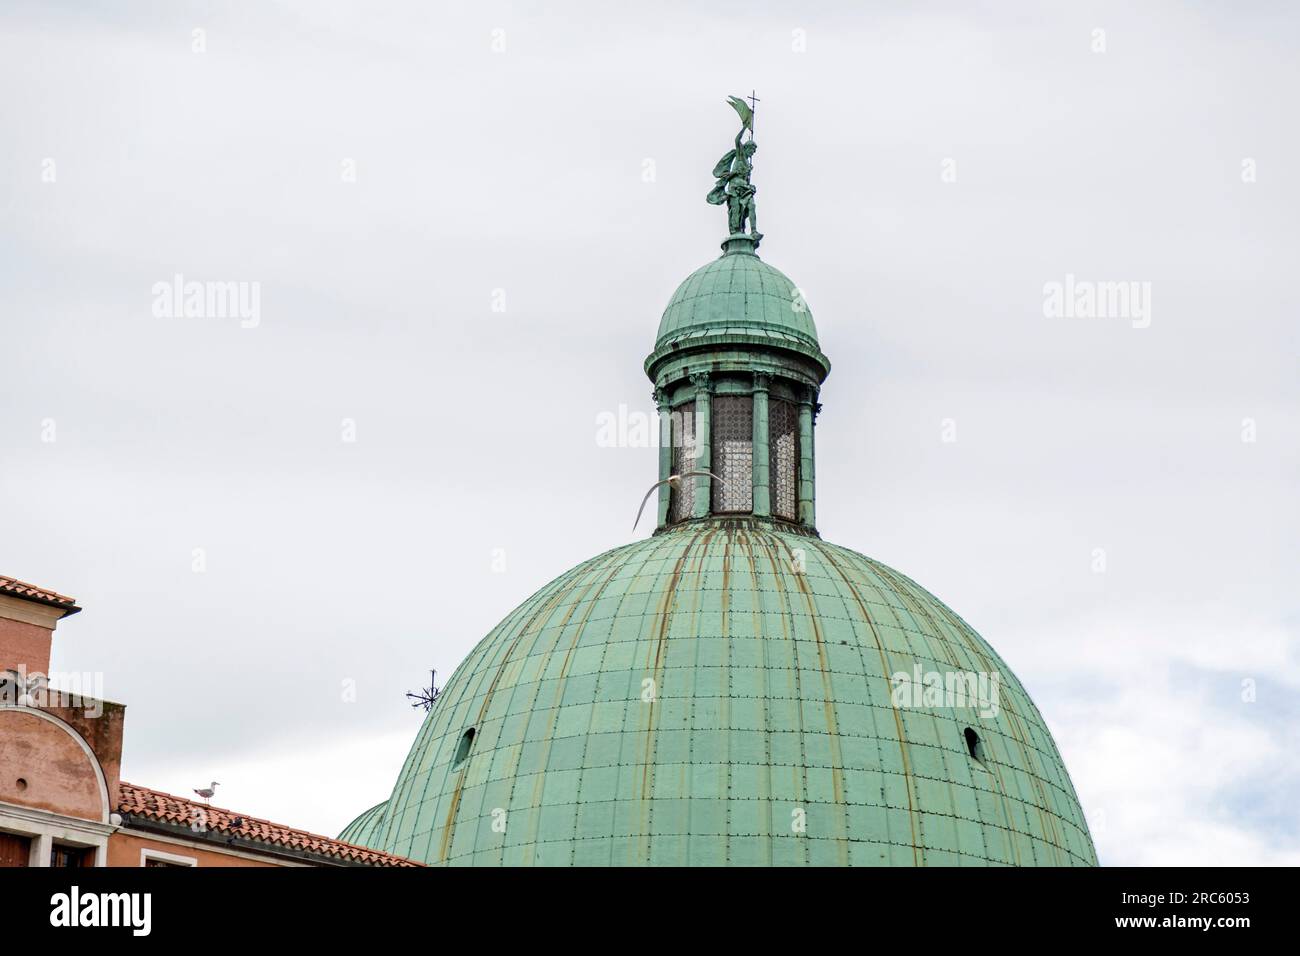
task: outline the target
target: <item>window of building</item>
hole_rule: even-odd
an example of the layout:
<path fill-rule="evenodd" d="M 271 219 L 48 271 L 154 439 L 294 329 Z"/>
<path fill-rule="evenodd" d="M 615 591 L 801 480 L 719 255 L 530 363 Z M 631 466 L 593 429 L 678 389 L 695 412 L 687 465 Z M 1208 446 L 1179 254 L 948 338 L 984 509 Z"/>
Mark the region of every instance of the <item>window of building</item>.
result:
<path fill-rule="evenodd" d="M 690 402 L 677 407 L 671 414 L 671 474 L 680 475 L 697 469 L 694 417 L 696 403 Z M 695 479 L 691 478 L 675 483 L 670 496 L 669 521 L 676 522 L 692 517 L 694 511 L 695 489 Z"/>
<path fill-rule="evenodd" d="M 140 854 L 140 867 L 196 867 L 199 863 L 196 857 L 169 852 L 151 847 L 142 847 Z"/>
<path fill-rule="evenodd" d="M 753 408 L 751 396 L 719 395 L 713 399 L 711 426 L 711 471 L 722 478 L 723 482 L 713 481 L 711 507 L 713 513 L 747 513 L 753 510 L 752 482 L 753 458 Z"/>
<path fill-rule="evenodd" d="M 91 848 L 69 846 L 56 843 L 52 845 L 50 861 L 50 867 L 68 868 L 89 867 L 94 866 L 94 856 L 95 850 Z"/>
<path fill-rule="evenodd" d="M 773 399 L 769 404 L 769 475 L 772 511 L 775 516 L 795 521 L 798 516 L 798 492 L 797 488 L 799 451 L 798 428 L 798 409 L 794 403 Z"/>

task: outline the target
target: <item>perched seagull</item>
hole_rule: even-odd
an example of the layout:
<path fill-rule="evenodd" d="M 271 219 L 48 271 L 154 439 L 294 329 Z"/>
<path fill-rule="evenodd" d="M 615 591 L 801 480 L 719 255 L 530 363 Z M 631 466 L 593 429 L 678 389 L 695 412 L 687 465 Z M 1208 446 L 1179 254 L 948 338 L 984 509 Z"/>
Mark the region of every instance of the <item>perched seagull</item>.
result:
<path fill-rule="evenodd" d="M 192 791 L 205 800 L 205 803 L 210 803 L 210 799 L 215 795 L 215 789 L 219 786 L 218 782 L 213 781 L 208 788 L 202 789 L 196 789 Z"/>
<path fill-rule="evenodd" d="M 679 488 L 682 479 L 706 475 L 726 485 L 725 479 L 708 471 L 693 471 L 678 475 L 673 475 L 666 479 L 662 479 L 651 486 L 640 506 L 633 529 L 635 530 L 647 502 L 659 487 L 666 484 L 675 490 Z"/>

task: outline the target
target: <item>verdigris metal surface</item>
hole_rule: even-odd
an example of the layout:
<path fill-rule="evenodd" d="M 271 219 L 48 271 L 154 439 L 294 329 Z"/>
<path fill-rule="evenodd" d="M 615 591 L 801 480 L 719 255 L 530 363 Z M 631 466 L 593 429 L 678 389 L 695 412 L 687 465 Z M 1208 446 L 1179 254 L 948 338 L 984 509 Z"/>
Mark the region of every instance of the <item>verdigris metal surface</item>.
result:
<path fill-rule="evenodd" d="M 433 864 L 990 865 L 1094 865 L 1097 860 L 1077 798 L 1046 725 L 1020 684 L 989 645 L 946 606 L 911 580 L 873 560 L 776 522 L 716 517 L 687 523 L 589 560 L 539 590 L 488 635 L 453 674 L 421 729 L 368 845 Z M 893 700 L 890 677 L 921 670 L 997 673 L 1001 682 L 997 715 Z M 979 734 L 979 760 L 968 751 L 966 727 Z"/>
<path fill-rule="evenodd" d="M 753 104 L 730 98 L 743 124 L 732 151 L 717 164 L 711 202 L 728 205 L 730 231 L 722 255 L 682 281 L 663 313 L 654 348 L 644 363 L 670 444 L 659 451 L 659 527 L 654 536 L 594 557 L 542 588 L 496 627 L 454 672 L 421 729 L 387 803 L 367 812 L 344 832 L 372 847 L 437 865 L 1095 865 L 1096 857 L 1079 803 L 1051 736 L 1024 689 L 988 644 L 939 600 L 902 575 L 862 555 L 822 541 L 815 531 L 815 426 L 822 384 L 831 370 L 802 294 L 783 273 L 760 260 L 751 173 Z M 922 689 L 929 677 L 982 679 L 993 699 L 955 701 Z M 923 686 L 898 695 L 898 675 Z M 727 473 L 713 488 L 712 468 Z"/>
<path fill-rule="evenodd" d="M 363 846 L 374 847 L 377 829 L 382 822 L 387 804 L 386 800 L 365 811 L 346 826 L 337 838 L 341 841 Z"/>
<path fill-rule="evenodd" d="M 800 300 L 796 285 L 780 271 L 749 251 L 723 255 L 694 272 L 682 282 L 670 300 L 662 316 L 655 342 L 656 350 L 672 342 L 681 342 L 708 332 L 720 332 L 732 329 L 754 335 L 775 334 L 774 345 L 789 347 L 797 342 L 816 350 L 819 344 L 811 310 Z"/>

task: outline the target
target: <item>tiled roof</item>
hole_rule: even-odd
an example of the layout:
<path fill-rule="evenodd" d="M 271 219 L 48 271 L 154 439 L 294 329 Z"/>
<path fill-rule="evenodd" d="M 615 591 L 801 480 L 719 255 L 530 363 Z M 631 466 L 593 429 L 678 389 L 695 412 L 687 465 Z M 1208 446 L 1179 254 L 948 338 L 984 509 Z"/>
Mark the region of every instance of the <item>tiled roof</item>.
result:
<path fill-rule="evenodd" d="M 75 599 L 4 575 L 0 575 L 0 593 L 11 596 L 63 608 L 70 614 L 81 610 L 76 604 Z"/>
<path fill-rule="evenodd" d="M 134 785 L 123 781 L 121 785 L 117 812 L 146 820 L 189 826 L 200 820 L 208 831 L 269 845 L 267 849 L 284 848 L 361 865 L 402 867 L 422 865 L 406 859 L 305 831 L 292 828 L 170 794 Z"/>

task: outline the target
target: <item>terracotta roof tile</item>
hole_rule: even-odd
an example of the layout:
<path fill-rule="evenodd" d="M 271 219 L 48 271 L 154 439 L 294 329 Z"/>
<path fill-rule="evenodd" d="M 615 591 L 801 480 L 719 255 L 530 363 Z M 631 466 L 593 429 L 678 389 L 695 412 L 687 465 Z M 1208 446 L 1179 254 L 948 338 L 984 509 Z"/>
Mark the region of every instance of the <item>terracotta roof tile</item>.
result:
<path fill-rule="evenodd" d="M 74 598 L 57 593 L 4 575 L 0 575 L 0 593 L 24 599 L 64 608 L 71 614 L 81 610 L 77 606 Z"/>
<path fill-rule="evenodd" d="M 402 867 L 422 865 L 411 860 L 267 821 L 170 794 L 134 785 L 123 781 L 119 785 L 118 812 L 124 815 L 167 823 L 187 825 L 201 819 L 208 830 L 280 847 L 365 865 Z"/>

